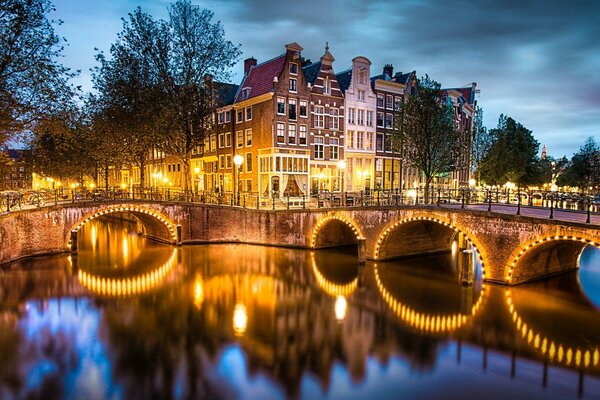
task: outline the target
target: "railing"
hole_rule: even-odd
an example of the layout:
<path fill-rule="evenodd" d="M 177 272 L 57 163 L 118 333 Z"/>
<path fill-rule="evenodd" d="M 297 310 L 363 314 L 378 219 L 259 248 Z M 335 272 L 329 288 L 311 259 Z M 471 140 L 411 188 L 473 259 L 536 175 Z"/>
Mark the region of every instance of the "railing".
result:
<path fill-rule="evenodd" d="M 496 189 L 483 189 L 465 188 L 459 189 L 433 188 L 426 194 L 423 188 L 406 190 L 369 190 L 357 192 L 319 192 L 309 195 L 282 195 L 260 196 L 256 193 L 238 193 L 198 192 L 167 188 L 135 188 L 127 189 L 115 188 L 107 190 L 69 190 L 63 189 L 20 192 L 12 191 L 0 192 L 0 213 L 68 203 L 89 202 L 112 202 L 124 200 L 193 203 L 235 207 L 273 210 L 364 207 L 381 207 L 423 205 L 432 205 L 440 207 L 474 208 L 492 211 L 500 206 L 505 212 L 507 208 L 514 209 L 514 213 L 520 215 L 522 207 L 546 210 L 548 218 L 553 219 L 555 210 L 587 214 L 586 222 L 591 223 L 591 215 L 598 215 L 600 211 L 600 196 L 596 196 L 540 191 L 512 191 Z"/>

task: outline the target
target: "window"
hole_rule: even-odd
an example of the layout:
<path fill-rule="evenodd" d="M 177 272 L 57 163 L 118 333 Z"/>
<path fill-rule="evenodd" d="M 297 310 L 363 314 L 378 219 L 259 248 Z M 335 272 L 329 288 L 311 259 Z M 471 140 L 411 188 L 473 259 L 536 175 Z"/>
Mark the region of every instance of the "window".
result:
<path fill-rule="evenodd" d="M 391 141 L 391 137 L 389 134 L 385 134 L 385 139 L 384 148 L 386 152 L 388 152 L 392 151 Z"/>
<path fill-rule="evenodd" d="M 245 133 L 246 143 L 246 147 L 251 147 L 252 145 L 252 129 L 246 129 Z"/>
<path fill-rule="evenodd" d="M 356 147 L 359 149 L 363 149 L 364 147 L 364 132 L 357 132 L 356 135 Z"/>
<path fill-rule="evenodd" d="M 300 102 L 299 109 L 299 113 L 300 117 L 307 117 L 307 101 L 301 100 Z"/>
<path fill-rule="evenodd" d="M 357 115 L 358 116 L 357 120 L 357 124 L 360 125 L 364 125 L 364 110 L 359 109 Z"/>
<path fill-rule="evenodd" d="M 382 108 L 384 108 L 384 95 L 382 94 L 377 94 L 377 107 Z"/>
<path fill-rule="evenodd" d="M 225 154 L 225 163 L 226 163 L 225 167 L 229 169 L 230 168 L 232 167 L 232 156 L 231 154 L 227 154 L 226 156 Z"/>
<path fill-rule="evenodd" d="M 252 120 L 252 106 L 248 106 L 250 107 L 246 107 L 246 121 L 248 121 Z"/>
<path fill-rule="evenodd" d="M 355 109 L 353 108 L 349 108 L 348 113 L 348 123 L 351 124 L 355 124 Z"/>
<path fill-rule="evenodd" d="M 285 99 L 283 98 L 277 98 L 277 114 L 284 115 L 285 115 Z"/>
<path fill-rule="evenodd" d="M 331 90 L 329 77 L 326 77 L 323 81 L 323 94 L 328 95 L 331 93 Z"/>
<path fill-rule="evenodd" d="M 361 71 L 359 74 L 359 83 L 362 84 L 366 84 L 366 73 L 365 71 Z"/>
<path fill-rule="evenodd" d="M 292 92 L 296 92 L 297 90 L 297 80 L 292 78 L 289 81 L 289 91 Z"/>
<path fill-rule="evenodd" d="M 373 133 L 371 132 L 367 132 L 366 135 L 366 149 L 369 150 L 373 150 Z"/>
<path fill-rule="evenodd" d="M 250 88 L 245 88 L 243 89 L 242 90 L 242 99 L 247 99 L 249 96 L 250 92 Z"/>
<path fill-rule="evenodd" d="M 324 138 L 322 137 L 318 137 L 318 136 L 314 138 L 315 159 L 323 159 L 324 157 Z"/>
<path fill-rule="evenodd" d="M 285 143 L 285 124 L 283 123 L 277 123 L 277 143 Z"/>
<path fill-rule="evenodd" d="M 364 101 L 365 97 L 365 91 L 363 90 L 358 90 L 358 100 L 363 101 Z"/>
<path fill-rule="evenodd" d="M 222 111 L 218 113 L 218 122 L 219 124 L 223 124 L 225 121 L 225 116 L 223 111 Z"/>
<path fill-rule="evenodd" d="M 225 132 L 225 147 L 231 147 L 232 143 L 231 133 L 227 132 L 226 134 Z"/>
<path fill-rule="evenodd" d="M 298 64 L 296 63 L 290 63 L 289 66 L 289 70 L 290 74 L 297 75 L 298 69 Z"/>
<path fill-rule="evenodd" d="M 252 157 L 252 153 L 246 153 L 246 172 L 252 172 L 252 163 L 253 159 Z"/>
<path fill-rule="evenodd" d="M 393 124 L 393 114 L 389 113 L 386 113 L 385 118 L 385 127 L 389 129 L 390 128 L 392 128 Z"/>
<path fill-rule="evenodd" d="M 210 143 L 211 151 L 212 151 L 216 150 L 217 146 L 217 136 L 215 135 L 211 135 L 210 139 Z"/>
<path fill-rule="evenodd" d="M 402 102 L 402 98 L 399 96 L 395 96 L 394 99 L 394 110 L 398 111 L 399 110 L 400 110 Z"/>
<path fill-rule="evenodd" d="M 347 137 L 346 139 L 347 147 L 350 148 L 354 148 L 354 136 L 355 132 L 353 131 L 348 131 Z"/>
<path fill-rule="evenodd" d="M 288 144 L 295 144 L 296 142 L 296 124 L 289 124 L 288 127 Z"/>
<path fill-rule="evenodd" d="M 246 182 L 246 192 L 252 192 L 252 179 L 247 179 Z"/>
<path fill-rule="evenodd" d="M 384 125 L 384 113 L 382 112 L 377 112 L 377 122 L 376 122 L 378 127 L 383 127 Z"/>
<path fill-rule="evenodd" d="M 331 138 L 329 139 L 330 149 L 330 159 L 333 160 L 337 160 L 339 156 L 339 139 L 337 138 Z"/>
<path fill-rule="evenodd" d="M 299 144 L 302 145 L 306 145 L 307 143 L 307 126 L 305 125 L 300 125 L 299 128 Z"/>
<path fill-rule="evenodd" d="M 373 111 L 367 111 L 366 114 L 366 125 L 368 126 L 372 126 L 373 122 Z"/>
<path fill-rule="evenodd" d="M 244 143 L 243 132 L 244 131 L 237 131 L 236 134 L 236 148 L 242 148 Z"/>
<path fill-rule="evenodd" d="M 225 159 L 223 155 L 220 155 L 219 158 L 219 168 L 224 169 L 225 167 Z"/>
<path fill-rule="evenodd" d="M 378 133 L 376 137 L 376 150 L 379 151 L 383 151 L 384 149 L 384 141 L 383 134 Z"/>
<path fill-rule="evenodd" d="M 330 111 L 330 129 L 334 130 L 338 130 L 339 128 L 339 110 L 336 108 L 331 108 Z"/>
<path fill-rule="evenodd" d="M 238 123 L 243 122 L 243 109 L 238 109 L 237 111 L 237 115 L 236 122 Z"/>
<path fill-rule="evenodd" d="M 218 140 L 219 148 L 224 148 L 225 146 L 224 138 L 224 134 L 222 132 L 220 135 L 219 133 Z"/>
<path fill-rule="evenodd" d="M 296 110 L 297 100 L 295 99 L 289 99 L 288 106 L 288 115 L 289 119 L 294 120 L 298 119 L 297 118 Z"/>
<path fill-rule="evenodd" d="M 324 128 L 325 124 L 324 107 L 325 106 L 319 106 L 315 105 L 314 108 L 314 126 L 317 128 Z"/>
<path fill-rule="evenodd" d="M 393 109 L 393 96 L 391 95 L 386 95 L 386 108 L 391 109 Z"/>
<path fill-rule="evenodd" d="M 227 123 L 231 122 L 231 117 L 232 113 L 231 110 L 229 110 L 225 112 L 225 122 Z"/>

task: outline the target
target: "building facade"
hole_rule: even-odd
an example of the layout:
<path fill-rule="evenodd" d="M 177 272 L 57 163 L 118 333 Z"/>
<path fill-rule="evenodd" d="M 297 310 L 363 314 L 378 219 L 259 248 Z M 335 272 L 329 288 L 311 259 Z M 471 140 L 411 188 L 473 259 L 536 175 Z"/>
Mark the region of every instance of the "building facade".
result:
<path fill-rule="evenodd" d="M 27 190 L 32 189 L 32 183 L 33 177 L 30 162 L 31 154 L 30 150 L 6 149 L 4 152 L 3 160 L 0 164 L 0 190 Z"/>

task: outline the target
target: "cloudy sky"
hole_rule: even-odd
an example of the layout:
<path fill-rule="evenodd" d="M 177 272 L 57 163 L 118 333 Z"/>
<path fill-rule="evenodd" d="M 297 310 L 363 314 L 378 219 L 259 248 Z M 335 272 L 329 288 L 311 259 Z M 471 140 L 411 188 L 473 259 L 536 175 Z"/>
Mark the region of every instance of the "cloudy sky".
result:
<path fill-rule="evenodd" d="M 363 55 L 373 61 L 372 74 L 379 74 L 383 64 L 392 63 L 396 71 L 416 71 L 419 76 L 427 73 L 446 87 L 460 87 L 476 81 L 481 92 L 477 101 L 484 111 L 486 127 L 495 127 L 500 112 L 509 115 L 533 131 L 539 142 L 548 146 L 549 153 L 555 156 L 570 155 L 580 147 L 588 135 L 600 140 L 600 1 L 575 0 L 570 2 L 551 0 L 398 0 L 394 1 L 376 0 L 191 0 L 196 4 L 214 11 L 216 19 L 222 21 L 228 39 L 242 47 L 242 59 L 252 56 L 261 62 L 282 53 L 286 43 L 297 42 L 304 47 L 303 56 L 317 61 L 323 53 L 326 40 L 335 59 L 334 68 L 338 71 L 348 68 L 354 56 Z M 57 30 L 69 42 L 64 63 L 82 71 L 78 81 L 86 91 L 90 89 L 89 69 L 94 66 L 94 47 L 107 51 L 122 26 L 121 18 L 138 6 L 158 18 L 166 17 L 169 0 L 54 0 L 57 11 L 51 16 L 65 21 Z M 233 81 L 239 84 L 243 65 L 242 61 L 235 67 Z"/>

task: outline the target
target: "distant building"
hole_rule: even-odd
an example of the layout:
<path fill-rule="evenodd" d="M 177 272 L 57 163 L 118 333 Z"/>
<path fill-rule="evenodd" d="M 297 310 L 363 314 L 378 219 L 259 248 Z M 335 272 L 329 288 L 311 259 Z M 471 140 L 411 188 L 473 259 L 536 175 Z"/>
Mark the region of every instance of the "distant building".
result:
<path fill-rule="evenodd" d="M 544 144 L 542 148 L 541 155 L 541 159 L 543 160 L 547 159 L 547 148 L 545 144 Z"/>
<path fill-rule="evenodd" d="M 31 150 L 6 149 L 0 157 L 0 190 L 30 190 L 32 187 L 32 172 L 30 163 L 31 155 Z"/>

